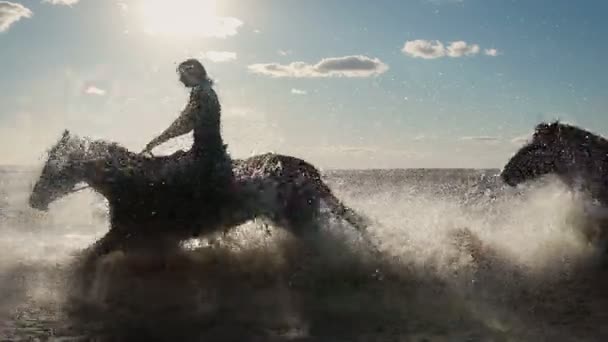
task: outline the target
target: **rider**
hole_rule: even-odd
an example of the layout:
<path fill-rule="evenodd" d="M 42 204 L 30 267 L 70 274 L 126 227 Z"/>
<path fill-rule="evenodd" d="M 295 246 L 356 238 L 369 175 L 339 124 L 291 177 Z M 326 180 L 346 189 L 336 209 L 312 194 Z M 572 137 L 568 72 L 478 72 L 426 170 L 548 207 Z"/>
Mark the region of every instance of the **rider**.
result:
<path fill-rule="evenodd" d="M 181 81 L 186 87 L 191 88 L 189 102 L 176 120 L 164 131 L 145 146 L 142 154 L 150 153 L 152 149 L 173 138 L 189 133 L 193 131 L 194 142 L 189 152 L 177 152 L 174 159 L 182 170 L 186 169 L 189 175 L 188 184 L 208 185 L 218 190 L 226 190 L 232 181 L 232 169 L 231 160 L 226 150 L 226 146 L 223 142 L 220 125 L 221 107 L 216 93 L 212 87 L 213 83 L 202 64 L 197 59 L 189 59 L 179 64 L 177 71 Z M 176 178 L 181 178 L 185 175 L 179 174 Z"/>

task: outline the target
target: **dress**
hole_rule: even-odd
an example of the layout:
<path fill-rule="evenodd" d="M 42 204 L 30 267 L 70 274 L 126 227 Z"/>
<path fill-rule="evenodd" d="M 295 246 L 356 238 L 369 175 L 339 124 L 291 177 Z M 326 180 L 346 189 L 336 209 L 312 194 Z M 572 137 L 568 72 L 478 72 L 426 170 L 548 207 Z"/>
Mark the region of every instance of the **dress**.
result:
<path fill-rule="evenodd" d="M 191 177 L 190 181 L 197 185 L 202 192 L 209 192 L 214 196 L 230 189 L 233 182 L 232 163 L 221 135 L 221 107 L 216 94 L 208 83 L 194 87 L 191 92 L 187 108 L 192 113 L 193 125 L 193 144 L 190 150 L 177 158 L 184 160 L 187 168 L 184 172 Z"/>
<path fill-rule="evenodd" d="M 194 143 L 189 151 L 179 151 L 171 155 L 149 158 L 145 161 L 143 166 L 147 175 L 143 178 L 148 180 L 153 187 L 172 196 L 181 196 L 180 201 L 199 201 L 203 200 L 208 204 L 212 202 L 222 202 L 234 189 L 234 178 L 232 168 L 232 162 L 222 138 L 220 121 L 221 115 L 221 107 L 216 94 L 209 84 L 205 83 L 192 88 L 189 100 L 184 112 L 191 122 L 187 122 L 193 129 Z"/>

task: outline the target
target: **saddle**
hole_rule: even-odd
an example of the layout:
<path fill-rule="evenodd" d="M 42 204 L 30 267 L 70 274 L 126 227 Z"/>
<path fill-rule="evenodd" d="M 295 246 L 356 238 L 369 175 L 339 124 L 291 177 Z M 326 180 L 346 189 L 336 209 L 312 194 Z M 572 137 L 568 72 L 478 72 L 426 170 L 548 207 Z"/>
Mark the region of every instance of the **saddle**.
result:
<path fill-rule="evenodd" d="M 130 183 L 135 182 L 146 188 L 172 188 L 176 191 L 185 191 L 185 189 L 204 191 L 208 191 L 212 188 L 232 191 L 234 180 L 232 176 L 232 169 L 229 157 L 225 158 L 221 155 L 216 154 L 214 150 L 195 150 L 191 149 L 187 151 L 179 150 L 171 155 L 163 156 L 146 156 L 127 151 L 119 147 L 120 151 L 110 151 L 110 153 L 120 157 L 112 158 L 113 166 L 105 165 L 109 167 L 118 168 L 113 181 Z"/>
<path fill-rule="evenodd" d="M 181 150 L 166 156 L 146 156 L 123 150 L 119 151 L 127 153 L 115 153 L 119 157 L 107 159 L 103 159 L 106 168 L 112 168 L 117 171 L 115 174 L 116 181 L 127 181 L 128 179 L 139 182 L 152 184 L 159 183 L 173 183 L 173 179 L 184 176 L 187 170 L 195 164 L 194 158 L 191 153 Z M 109 154 L 113 154 L 111 150 Z"/>
<path fill-rule="evenodd" d="M 186 176 L 189 172 L 188 171 L 194 167 L 196 162 L 197 162 L 192 154 L 182 150 L 180 150 L 170 155 L 164 156 L 155 156 L 149 157 L 138 155 L 141 160 L 140 168 L 142 169 L 143 176 L 153 182 L 158 182 L 173 183 L 179 178 Z"/>

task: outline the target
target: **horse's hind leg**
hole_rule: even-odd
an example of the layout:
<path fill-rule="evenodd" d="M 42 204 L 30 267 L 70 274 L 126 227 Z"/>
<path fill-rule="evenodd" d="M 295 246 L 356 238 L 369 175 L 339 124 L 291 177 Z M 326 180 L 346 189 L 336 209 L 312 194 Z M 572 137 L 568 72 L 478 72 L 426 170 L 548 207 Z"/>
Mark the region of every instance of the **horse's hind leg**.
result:
<path fill-rule="evenodd" d="M 287 203 L 285 209 L 285 217 L 290 231 L 295 235 L 301 238 L 307 238 L 316 237 L 320 230 L 321 224 L 320 200 L 316 195 L 308 191 L 300 191 L 292 196 Z"/>
<path fill-rule="evenodd" d="M 98 260 L 109 254 L 113 251 L 121 249 L 120 239 L 118 235 L 111 230 L 101 238 L 88 247 L 83 251 L 83 256 L 82 265 L 84 269 L 94 268 L 95 265 Z"/>
<path fill-rule="evenodd" d="M 81 259 L 76 261 L 76 267 L 74 271 L 72 294 L 76 296 L 84 295 L 85 298 L 93 288 L 98 271 L 99 260 L 113 251 L 119 249 L 119 239 L 117 235 L 114 231 L 111 230 L 100 239 L 84 250 L 81 256 Z"/>

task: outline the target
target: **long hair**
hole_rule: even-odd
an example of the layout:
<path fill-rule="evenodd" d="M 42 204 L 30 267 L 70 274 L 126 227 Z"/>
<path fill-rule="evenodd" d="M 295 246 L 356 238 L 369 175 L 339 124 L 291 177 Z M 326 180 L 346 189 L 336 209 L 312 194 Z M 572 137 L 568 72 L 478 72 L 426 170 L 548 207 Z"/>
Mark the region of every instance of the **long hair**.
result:
<path fill-rule="evenodd" d="M 192 58 L 184 61 L 180 63 L 176 69 L 176 72 L 179 74 L 186 72 L 197 77 L 202 80 L 207 82 L 211 85 L 213 85 L 213 80 L 209 76 L 201 62 L 196 59 Z"/>

